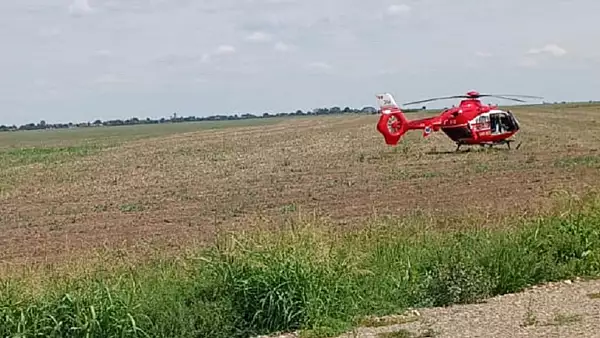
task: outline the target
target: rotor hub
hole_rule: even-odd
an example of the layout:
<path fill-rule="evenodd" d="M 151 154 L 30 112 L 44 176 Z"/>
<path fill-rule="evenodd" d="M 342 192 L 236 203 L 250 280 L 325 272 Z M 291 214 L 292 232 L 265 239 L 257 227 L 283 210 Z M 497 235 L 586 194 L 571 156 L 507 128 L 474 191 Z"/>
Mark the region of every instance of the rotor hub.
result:
<path fill-rule="evenodd" d="M 471 98 L 476 98 L 480 97 L 480 93 L 476 91 L 469 91 L 468 93 L 467 91 L 467 96 Z"/>
<path fill-rule="evenodd" d="M 399 126 L 400 122 L 396 117 L 392 115 L 387 122 L 387 126 L 388 130 L 392 133 L 397 133 L 399 130 Z"/>

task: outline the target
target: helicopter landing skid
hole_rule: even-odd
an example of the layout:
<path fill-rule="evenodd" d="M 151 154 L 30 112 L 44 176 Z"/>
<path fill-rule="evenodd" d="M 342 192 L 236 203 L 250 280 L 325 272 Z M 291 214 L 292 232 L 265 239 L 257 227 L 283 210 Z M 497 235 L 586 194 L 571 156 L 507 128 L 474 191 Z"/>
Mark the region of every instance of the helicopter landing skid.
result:
<path fill-rule="evenodd" d="M 482 147 L 489 146 L 489 148 L 491 148 L 496 145 L 499 145 L 506 144 L 509 150 L 511 149 L 511 143 L 516 141 L 514 140 L 500 140 L 502 141 L 490 142 L 480 143 L 478 144 Z M 459 142 L 457 142 L 457 147 L 455 151 L 459 151 L 461 146 L 464 145 L 470 145 L 470 144 Z M 519 149 L 522 143 L 520 142 L 515 149 Z"/>

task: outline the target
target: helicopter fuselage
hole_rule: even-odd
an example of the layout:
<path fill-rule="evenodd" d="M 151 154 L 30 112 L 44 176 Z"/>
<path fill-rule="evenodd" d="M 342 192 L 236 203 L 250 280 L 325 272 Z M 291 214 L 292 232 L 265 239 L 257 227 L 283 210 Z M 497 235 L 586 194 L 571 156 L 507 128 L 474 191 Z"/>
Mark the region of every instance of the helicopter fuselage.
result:
<path fill-rule="evenodd" d="M 377 129 L 384 135 L 387 144 L 392 145 L 396 144 L 404 133 L 410 130 L 423 130 L 423 136 L 427 137 L 433 131 L 441 131 L 457 144 L 488 144 L 503 143 L 520 129 L 518 121 L 510 111 L 504 111 L 493 105 L 485 105 L 477 98 L 462 99 L 458 107 L 446 108 L 437 116 L 415 120 L 407 120 L 389 93 L 378 97 L 382 113 Z"/>
<path fill-rule="evenodd" d="M 465 144 L 494 143 L 499 142 L 508 138 L 515 134 L 519 129 L 519 123 L 511 112 L 502 110 L 496 106 L 488 105 L 482 105 L 480 101 L 476 99 L 471 99 L 467 100 L 463 100 L 458 107 L 445 110 L 440 116 L 440 124 L 439 129 L 455 142 Z"/>

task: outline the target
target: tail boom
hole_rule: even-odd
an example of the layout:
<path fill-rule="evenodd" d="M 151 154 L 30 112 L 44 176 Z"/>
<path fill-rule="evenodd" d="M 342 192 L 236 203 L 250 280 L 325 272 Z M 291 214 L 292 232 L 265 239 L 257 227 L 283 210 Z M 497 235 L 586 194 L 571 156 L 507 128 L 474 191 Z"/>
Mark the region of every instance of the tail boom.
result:
<path fill-rule="evenodd" d="M 377 95 L 377 103 L 380 108 L 381 114 L 377 125 L 377 129 L 384 137 L 386 144 L 391 145 L 396 145 L 404 134 L 410 130 L 423 130 L 423 137 L 427 137 L 431 132 L 439 130 L 439 118 L 435 117 L 409 121 L 406 118 L 402 111 L 396 103 L 391 94 L 387 93 Z"/>

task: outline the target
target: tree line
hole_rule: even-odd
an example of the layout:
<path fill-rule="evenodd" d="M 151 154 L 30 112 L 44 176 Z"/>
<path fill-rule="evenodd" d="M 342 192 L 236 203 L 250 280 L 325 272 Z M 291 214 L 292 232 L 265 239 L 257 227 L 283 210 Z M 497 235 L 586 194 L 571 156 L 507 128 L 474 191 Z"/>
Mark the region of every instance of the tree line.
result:
<path fill-rule="evenodd" d="M 98 119 L 92 122 L 66 123 L 47 123 L 43 120 L 37 123 L 30 123 L 18 126 L 14 125 L 0 125 L 0 132 L 28 130 L 61 129 L 112 126 L 173 123 L 213 121 L 222 121 L 269 118 L 292 116 L 329 115 L 346 114 L 378 114 L 378 109 L 368 106 L 361 109 L 347 107 L 343 108 L 338 107 L 324 108 L 319 108 L 308 111 L 296 110 L 298 111 L 287 113 L 274 113 L 276 114 L 265 113 L 261 115 L 256 115 L 249 113 L 229 115 L 214 115 L 203 117 L 190 116 L 180 117 L 175 113 L 170 117 L 166 118 L 154 119 L 148 118 L 142 119 L 135 117 L 127 119 L 118 119 L 102 121 Z M 417 111 L 418 109 L 404 111 L 406 112 Z"/>

